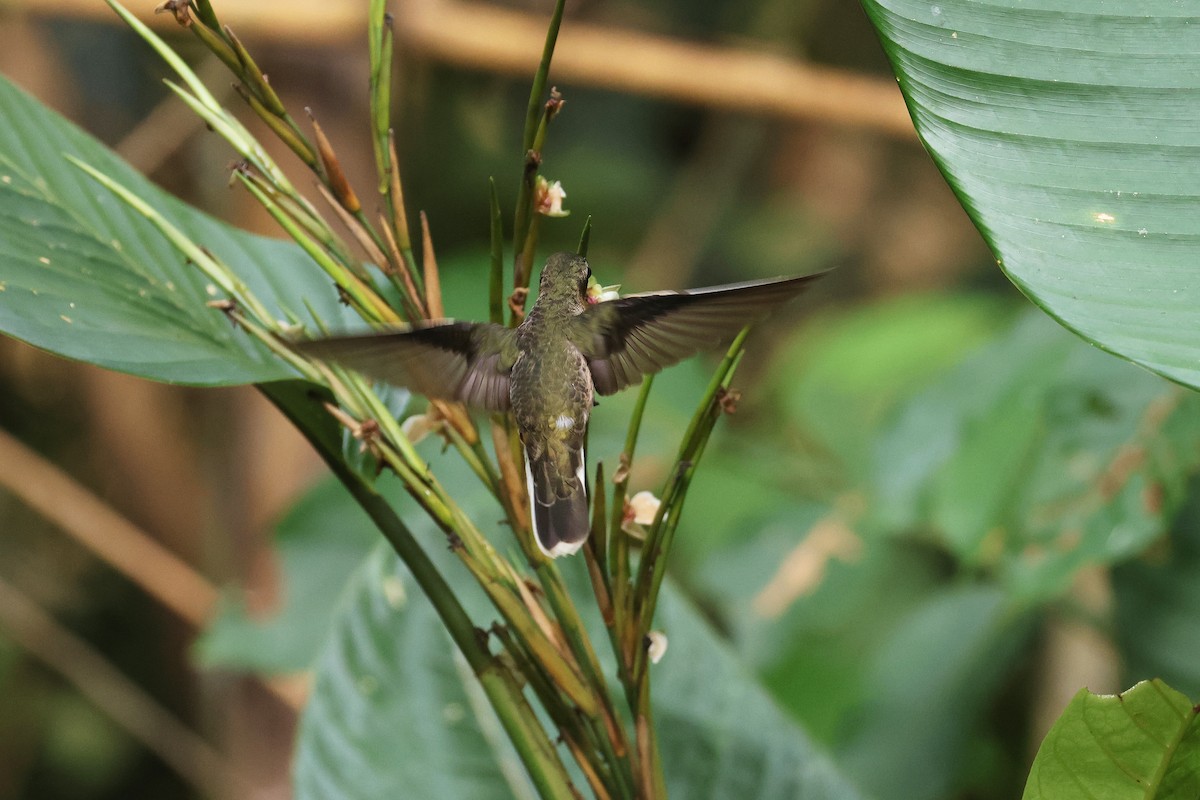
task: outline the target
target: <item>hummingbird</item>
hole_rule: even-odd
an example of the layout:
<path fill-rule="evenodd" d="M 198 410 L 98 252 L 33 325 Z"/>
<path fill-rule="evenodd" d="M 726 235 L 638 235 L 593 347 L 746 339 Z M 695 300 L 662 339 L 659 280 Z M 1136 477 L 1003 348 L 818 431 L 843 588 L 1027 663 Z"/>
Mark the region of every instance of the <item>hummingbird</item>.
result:
<path fill-rule="evenodd" d="M 542 270 L 536 302 L 518 327 L 453 320 L 423 322 L 397 330 L 303 341 L 295 345 L 301 353 L 348 367 L 377 380 L 409 388 L 430 398 L 455 401 L 490 412 L 511 412 L 522 443 L 533 530 L 539 548 L 551 558 L 576 553 L 590 533 L 585 443 L 590 413 L 598 395 L 609 395 L 641 382 L 644 377 L 733 337 L 739 330 L 805 290 L 821 274 L 754 281 L 687 290 L 634 294 L 598 303 L 588 284 L 595 284 L 586 258 L 566 252 L 551 255 Z"/>

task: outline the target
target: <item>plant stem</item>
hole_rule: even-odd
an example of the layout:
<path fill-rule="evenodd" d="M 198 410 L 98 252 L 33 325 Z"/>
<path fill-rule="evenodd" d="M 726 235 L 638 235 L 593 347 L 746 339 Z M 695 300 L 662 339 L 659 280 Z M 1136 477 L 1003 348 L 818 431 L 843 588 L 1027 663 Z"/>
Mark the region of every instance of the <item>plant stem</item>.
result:
<path fill-rule="evenodd" d="M 557 0 L 548 28 L 542 55 L 531 86 L 522 140 L 522 159 L 523 169 L 514 218 L 514 288 L 528 288 L 531 271 L 531 247 L 527 246 L 530 229 L 534 223 L 535 213 L 533 209 L 534 187 L 541 156 L 536 147 L 541 119 L 546 113 L 543 98 L 545 94 L 549 71 L 563 15 L 565 0 Z"/>
<path fill-rule="evenodd" d="M 565 0 L 557 0 L 550 22 L 539 66 L 535 73 L 528 102 L 522 143 L 525 152 L 533 148 L 543 103 L 542 98 L 544 94 L 551 62 L 564 11 Z"/>
<path fill-rule="evenodd" d="M 720 393 L 726 390 L 742 355 L 744 342 L 749 330 L 747 326 L 735 338 L 714 374 L 684 436 L 674 467 L 662 492 L 661 504 L 648 534 L 638 572 L 632 620 L 635 625 L 634 681 L 640 683 L 646 679 L 646 654 L 642 641 L 651 627 L 658 596 L 665 573 L 667 556 L 690 483 L 716 421 L 722 413 Z"/>
<path fill-rule="evenodd" d="M 392 166 L 388 150 L 389 142 L 393 35 L 388 22 L 385 0 L 371 0 L 368 19 L 368 34 L 370 74 L 369 79 L 372 142 L 379 179 L 378 191 L 387 195 L 389 182 L 388 171 Z"/>
<path fill-rule="evenodd" d="M 490 256 L 489 291 L 489 311 L 490 321 L 497 324 L 503 324 L 503 247 L 502 218 L 496 186 L 494 179 L 489 179 Z"/>
<path fill-rule="evenodd" d="M 610 634 L 631 711 L 636 707 L 636 696 L 632 681 L 632 658 L 627 645 L 633 639 L 636 626 L 632 624 L 631 575 L 629 551 L 629 536 L 622 527 L 625 510 L 629 472 L 635 452 L 645 408 L 654 380 L 652 375 L 645 378 L 632 414 L 618 468 L 613 477 L 614 489 L 611 511 L 611 524 L 609 534 L 609 567 L 611 574 L 613 623 L 610 627 Z"/>

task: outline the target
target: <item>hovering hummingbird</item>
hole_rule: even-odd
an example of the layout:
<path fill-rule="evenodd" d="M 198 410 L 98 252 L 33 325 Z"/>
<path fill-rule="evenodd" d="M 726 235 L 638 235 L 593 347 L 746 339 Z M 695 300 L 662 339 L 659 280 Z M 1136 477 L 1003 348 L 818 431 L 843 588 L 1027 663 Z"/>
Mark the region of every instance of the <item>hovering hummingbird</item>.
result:
<path fill-rule="evenodd" d="M 585 258 L 569 253 L 551 254 L 542 272 L 537 300 L 523 322 L 514 329 L 497 324 L 456 321 L 429 322 L 394 331 L 299 342 L 300 352 L 349 367 L 375 379 L 410 388 L 433 399 L 455 400 L 490 412 L 512 412 L 523 445 L 534 532 L 540 549 L 551 557 L 575 553 L 590 533 L 584 442 L 595 395 L 609 395 L 641 381 L 643 377 L 733 337 L 742 328 L 803 291 L 818 275 L 773 279 L 688 290 L 636 294 L 597 303 L 588 288 L 592 273 Z"/>

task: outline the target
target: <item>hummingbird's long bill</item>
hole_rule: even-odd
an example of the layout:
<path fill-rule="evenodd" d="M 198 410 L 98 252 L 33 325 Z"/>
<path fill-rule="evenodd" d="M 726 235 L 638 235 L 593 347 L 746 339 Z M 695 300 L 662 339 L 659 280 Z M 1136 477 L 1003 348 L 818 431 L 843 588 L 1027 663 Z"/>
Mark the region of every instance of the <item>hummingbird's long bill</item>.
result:
<path fill-rule="evenodd" d="M 820 275 L 780 278 L 682 291 L 635 294 L 596 304 L 587 302 L 590 271 L 586 259 L 566 252 L 550 256 L 542 273 L 537 300 L 523 323 L 514 330 L 497 324 L 448 321 L 425 323 L 392 331 L 297 342 L 295 348 L 303 354 L 352 368 L 374 379 L 406 387 L 433 399 L 456 400 L 486 411 L 513 413 L 524 449 L 533 528 L 539 547 L 552 558 L 577 551 L 589 535 L 586 466 L 583 445 L 595 394 L 607 395 L 641 382 L 643 377 L 732 338 L 737 332 L 804 291 Z"/>

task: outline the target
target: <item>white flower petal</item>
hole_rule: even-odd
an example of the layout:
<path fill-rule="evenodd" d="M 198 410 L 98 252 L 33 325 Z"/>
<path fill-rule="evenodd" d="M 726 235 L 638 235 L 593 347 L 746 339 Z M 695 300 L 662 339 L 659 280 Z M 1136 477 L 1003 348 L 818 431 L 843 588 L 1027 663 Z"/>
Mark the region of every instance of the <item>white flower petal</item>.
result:
<path fill-rule="evenodd" d="M 568 216 L 570 212 L 563 209 L 562 204 L 567 195 L 560 181 L 549 182 L 539 175 L 535 188 L 535 204 L 537 212 L 543 215 L 553 217 L 563 217 Z"/>
<path fill-rule="evenodd" d="M 647 525 L 652 524 L 661 504 L 660 500 L 648 491 L 642 491 L 635 494 L 628 502 L 629 508 L 632 514 L 632 521 L 641 525 Z"/>
<path fill-rule="evenodd" d="M 657 664 L 666 653 L 668 646 L 668 639 L 665 633 L 656 630 L 648 632 L 646 647 L 648 658 L 652 664 Z"/>
<path fill-rule="evenodd" d="M 411 443 L 416 444 L 429 434 L 437 430 L 441 424 L 441 420 L 428 414 L 415 414 L 405 419 L 401 426 L 401 432 L 408 438 Z"/>

